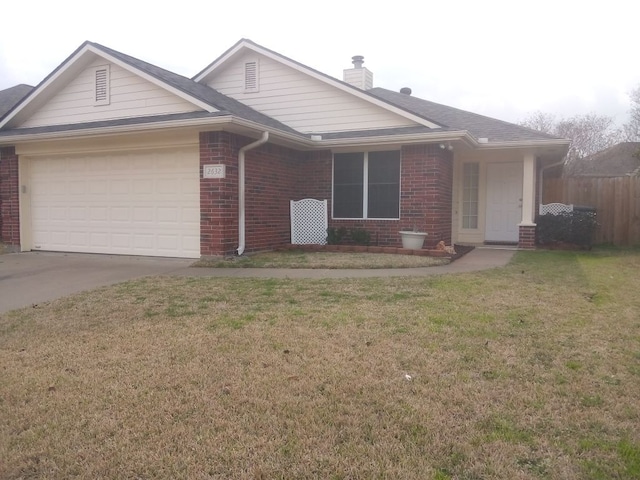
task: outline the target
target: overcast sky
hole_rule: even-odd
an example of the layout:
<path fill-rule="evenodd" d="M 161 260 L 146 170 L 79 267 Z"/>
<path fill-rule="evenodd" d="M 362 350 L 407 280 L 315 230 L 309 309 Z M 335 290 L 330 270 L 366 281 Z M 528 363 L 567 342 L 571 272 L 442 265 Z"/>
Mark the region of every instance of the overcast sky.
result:
<path fill-rule="evenodd" d="M 634 0 L 580 1 L 565 0 L 509 1 L 357 1 L 345 0 L 303 1 L 234 0 L 178 1 L 111 0 L 107 2 L 35 0 L 3 3 L 0 8 L 3 21 L 0 33 L 0 90 L 21 83 L 36 85 L 84 41 L 88 39 L 191 78 L 241 38 L 246 38 L 339 79 L 343 69 L 351 67 L 351 55 L 365 55 L 365 65 L 374 73 L 374 85 L 396 90 L 404 86 L 411 87 L 415 96 L 517 123 L 530 113 L 539 109 L 562 117 L 593 112 L 612 116 L 619 123 L 625 122 L 629 105 L 628 91 L 640 85 L 639 2 Z"/>

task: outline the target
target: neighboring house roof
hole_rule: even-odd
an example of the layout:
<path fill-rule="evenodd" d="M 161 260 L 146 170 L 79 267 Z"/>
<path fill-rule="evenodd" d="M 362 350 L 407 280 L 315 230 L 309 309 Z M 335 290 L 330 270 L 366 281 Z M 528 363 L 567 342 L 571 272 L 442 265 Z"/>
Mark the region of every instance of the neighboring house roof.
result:
<path fill-rule="evenodd" d="M 491 142 L 500 142 L 560 139 L 560 138 L 524 127 L 500 120 L 452 107 L 425 100 L 420 98 L 382 88 L 378 87 L 366 91 L 371 95 L 430 119 L 434 122 L 456 130 L 466 130 L 476 138 L 486 138 Z"/>
<path fill-rule="evenodd" d="M 569 177 L 588 176 L 613 177 L 630 176 L 640 176 L 640 142 L 623 142 L 596 153 L 580 159 L 574 159 L 568 162 L 564 168 L 564 175 Z"/>
<path fill-rule="evenodd" d="M 29 94 L 34 87 L 24 84 L 20 84 L 13 87 L 0 91 L 0 119 L 23 99 L 28 94 Z"/>

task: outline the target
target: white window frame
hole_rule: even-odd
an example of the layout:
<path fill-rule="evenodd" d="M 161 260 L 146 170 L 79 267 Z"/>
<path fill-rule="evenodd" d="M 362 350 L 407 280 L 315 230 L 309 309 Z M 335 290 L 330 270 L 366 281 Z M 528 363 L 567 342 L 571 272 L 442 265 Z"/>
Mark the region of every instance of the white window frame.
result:
<path fill-rule="evenodd" d="M 333 152 L 332 159 L 331 196 L 332 200 L 331 204 L 332 210 L 332 219 L 337 220 L 347 220 L 398 221 L 400 220 L 401 213 L 402 181 L 402 155 L 400 150 L 392 150 L 400 152 L 399 161 L 399 179 L 398 184 L 399 188 L 398 203 L 398 217 L 390 218 L 382 218 L 380 217 L 368 218 L 368 186 L 369 188 L 368 167 L 369 155 L 370 151 L 346 152 Z M 362 203 L 363 217 L 338 217 L 334 216 L 335 200 L 334 192 L 335 182 L 335 154 L 339 154 L 342 153 L 364 153 L 363 168 L 363 194 Z M 379 150 L 382 151 L 393 151 L 391 150 Z"/>
<path fill-rule="evenodd" d="M 93 95 L 94 105 L 97 106 L 110 105 L 110 65 L 108 64 L 106 65 L 98 66 L 93 69 Z M 105 71 L 105 93 L 104 98 L 98 99 L 98 72 Z"/>
<path fill-rule="evenodd" d="M 479 229 L 480 221 L 480 166 L 479 162 L 466 162 L 462 164 L 462 178 L 461 201 L 462 206 L 461 225 L 461 230 L 469 230 L 476 231 Z M 466 165 L 475 166 L 475 174 L 470 178 L 474 178 L 476 182 L 476 185 L 467 186 L 467 178 Z M 467 200 L 465 200 L 465 192 L 468 190 L 475 190 L 476 194 L 475 198 Z M 474 227 L 465 226 L 465 220 L 470 219 L 475 217 L 476 226 Z M 470 214 L 467 207 L 475 203 L 476 209 L 475 214 Z"/>

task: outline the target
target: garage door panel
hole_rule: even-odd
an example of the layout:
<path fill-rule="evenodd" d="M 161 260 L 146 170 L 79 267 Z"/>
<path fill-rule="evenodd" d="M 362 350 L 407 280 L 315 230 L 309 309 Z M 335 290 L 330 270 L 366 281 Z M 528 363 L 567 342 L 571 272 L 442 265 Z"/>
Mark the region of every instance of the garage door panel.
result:
<path fill-rule="evenodd" d="M 77 231 L 69 232 L 69 244 L 74 247 L 81 247 L 87 245 L 89 242 L 89 235 L 85 232 Z"/>
<path fill-rule="evenodd" d="M 31 163 L 31 212 L 33 248 L 43 250 L 185 257 L 199 258 L 199 162 L 197 149 L 187 149 L 76 157 L 58 157 L 33 159 Z"/>
<path fill-rule="evenodd" d="M 115 196 L 127 195 L 130 191 L 130 179 L 122 179 L 113 179 L 110 183 L 109 187 L 110 189 L 110 193 Z"/>

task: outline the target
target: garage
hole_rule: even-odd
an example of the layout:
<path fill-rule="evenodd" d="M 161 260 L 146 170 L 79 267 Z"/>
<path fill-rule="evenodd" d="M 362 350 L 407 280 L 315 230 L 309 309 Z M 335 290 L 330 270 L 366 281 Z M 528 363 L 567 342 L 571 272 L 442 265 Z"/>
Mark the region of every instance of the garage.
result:
<path fill-rule="evenodd" d="M 178 149 L 161 149 L 111 153 L 31 157 L 28 161 L 28 179 L 22 193 L 29 193 L 30 241 L 32 250 L 196 258 L 200 256 L 199 156 L 197 148 L 186 147 Z"/>

